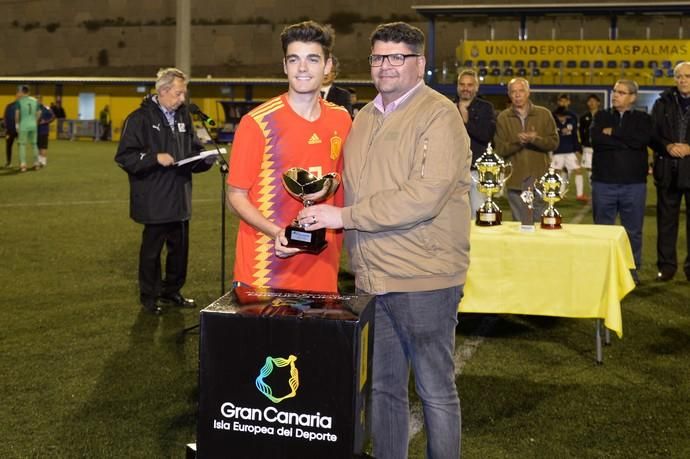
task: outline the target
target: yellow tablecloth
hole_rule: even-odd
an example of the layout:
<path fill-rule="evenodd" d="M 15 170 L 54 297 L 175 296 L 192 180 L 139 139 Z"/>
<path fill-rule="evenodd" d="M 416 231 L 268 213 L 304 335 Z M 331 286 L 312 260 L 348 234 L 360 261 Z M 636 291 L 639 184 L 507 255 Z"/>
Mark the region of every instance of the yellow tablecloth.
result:
<path fill-rule="evenodd" d="M 534 233 L 521 232 L 517 222 L 506 222 L 496 227 L 480 227 L 473 225 L 471 231 L 470 265 L 464 291 L 465 295 L 459 306 L 459 312 L 522 314 L 584 318 L 602 318 L 607 327 L 622 337 L 622 322 L 620 301 L 635 285 L 629 270 L 635 266 L 628 238 L 623 226 L 564 224 L 561 230 L 543 230 L 537 227 Z"/>

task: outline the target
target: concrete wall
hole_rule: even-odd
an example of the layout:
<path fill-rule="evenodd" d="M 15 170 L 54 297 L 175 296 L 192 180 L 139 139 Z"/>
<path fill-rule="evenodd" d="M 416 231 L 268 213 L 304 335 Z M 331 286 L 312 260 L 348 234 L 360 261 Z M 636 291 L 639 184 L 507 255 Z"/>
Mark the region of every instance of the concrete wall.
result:
<path fill-rule="evenodd" d="M 4 2 L 0 19 L 0 39 L 6 46 L 0 47 L 0 75 L 53 74 L 132 75 L 152 75 L 158 67 L 174 64 L 175 27 L 171 25 L 154 25 L 121 27 L 107 26 L 91 32 L 84 27 L 84 21 L 125 19 L 131 23 L 136 21 L 161 23 L 163 19 L 175 16 L 175 0 L 28 0 L 23 2 Z M 335 12 L 357 13 L 366 18 L 378 16 L 386 20 L 394 14 L 420 18 L 416 24 L 426 31 L 427 23 L 410 8 L 411 4 L 435 3 L 431 1 L 380 0 L 376 2 L 352 2 L 348 0 L 317 2 L 310 0 L 232 2 L 225 0 L 192 1 L 192 17 L 196 20 L 224 19 L 239 22 L 259 17 L 267 18 L 275 24 L 197 25 L 192 27 L 192 64 L 195 77 L 211 73 L 215 76 L 277 76 L 281 75 L 279 36 L 284 24 L 308 17 L 322 21 Z M 437 26 L 437 64 L 452 66 L 457 43 L 463 39 L 516 39 L 518 27 L 517 18 L 493 19 L 478 17 L 460 21 L 454 20 L 440 21 Z M 586 18 L 563 16 L 547 16 L 528 20 L 528 36 L 532 39 L 549 39 L 608 38 L 608 20 L 604 18 Z M 368 72 L 365 60 L 368 50 L 368 36 L 376 23 L 353 23 L 353 32 L 337 34 L 336 53 L 343 64 L 342 75 L 348 77 L 366 77 Z M 679 30 L 690 30 L 690 18 L 647 16 L 643 17 L 620 17 L 619 22 L 619 38 L 678 38 Z M 108 66 L 99 65 L 99 54 L 107 56 Z M 50 23 L 59 24 L 53 33 L 47 27 Z M 490 0 L 484 3 L 502 3 Z"/>

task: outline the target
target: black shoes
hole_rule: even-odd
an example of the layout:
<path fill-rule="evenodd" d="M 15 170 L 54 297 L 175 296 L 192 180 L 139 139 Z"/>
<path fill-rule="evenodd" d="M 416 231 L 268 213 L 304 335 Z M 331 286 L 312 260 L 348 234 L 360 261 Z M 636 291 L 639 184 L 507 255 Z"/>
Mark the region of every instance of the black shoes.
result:
<path fill-rule="evenodd" d="M 186 298 L 178 292 L 171 294 L 162 294 L 159 298 L 163 301 L 167 303 L 173 304 L 179 307 L 188 308 L 193 308 L 197 305 L 193 299 Z"/>
<path fill-rule="evenodd" d="M 156 303 L 156 299 L 142 299 L 141 301 L 142 307 L 145 311 L 151 314 L 156 315 L 161 315 L 163 311 L 162 310 Z"/>
<path fill-rule="evenodd" d="M 160 295 L 158 299 L 165 304 L 172 304 L 179 307 L 188 308 L 193 308 L 197 305 L 194 300 L 183 297 L 179 292 L 172 294 L 166 294 Z M 143 310 L 154 315 L 160 315 L 163 313 L 163 309 L 159 305 L 157 299 L 153 298 L 143 297 L 140 300 Z"/>
<path fill-rule="evenodd" d="M 675 273 L 667 271 L 659 271 L 657 274 L 656 280 L 661 282 L 665 282 L 669 281 L 673 279 Z"/>

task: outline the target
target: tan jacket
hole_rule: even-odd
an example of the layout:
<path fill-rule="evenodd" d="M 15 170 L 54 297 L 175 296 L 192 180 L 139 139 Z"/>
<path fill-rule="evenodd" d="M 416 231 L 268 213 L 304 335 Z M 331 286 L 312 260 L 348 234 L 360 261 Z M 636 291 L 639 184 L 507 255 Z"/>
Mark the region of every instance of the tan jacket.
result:
<path fill-rule="evenodd" d="M 496 153 L 511 162 L 513 170 L 512 175 L 505 184 L 508 189 L 521 190 L 523 186 L 523 181 L 528 177 L 532 177 L 529 181 L 530 186 L 546 172 L 550 162 L 548 153 L 556 148 L 559 142 L 559 137 L 553 116 L 549 110 L 543 107 L 532 104 L 525 123 L 525 129 L 534 129 L 537 133 L 537 137 L 534 142 L 526 145 L 520 145 L 517 134 L 523 130 L 521 120 L 512 108 L 505 109 L 498 115 L 494 140 Z"/>
<path fill-rule="evenodd" d="M 423 85 L 386 118 L 370 103 L 358 113 L 344 148 L 344 170 L 345 206 L 343 213 L 346 246 L 356 278 L 356 287 L 370 293 L 426 291 L 464 284 L 469 262 L 469 248 L 470 212 L 468 194 L 470 180 L 469 169 L 471 158 L 468 136 L 457 108 L 443 95 Z"/>

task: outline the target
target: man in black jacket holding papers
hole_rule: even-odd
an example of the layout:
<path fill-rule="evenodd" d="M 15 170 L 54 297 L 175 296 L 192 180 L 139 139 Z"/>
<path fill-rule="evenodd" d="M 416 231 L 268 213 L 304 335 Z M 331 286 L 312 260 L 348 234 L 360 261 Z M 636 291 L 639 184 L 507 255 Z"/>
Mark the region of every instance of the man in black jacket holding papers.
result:
<path fill-rule="evenodd" d="M 185 282 L 187 269 L 189 221 L 191 214 L 192 173 L 207 171 L 215 160 L 215 155 L 181 165 L 175 164 L 186 158 L 197 155 L 204 149 L 195 134 L 190 114 L 184 104 L 187 92 L 188 77 L 181 71 L 173 67 L 158 71 L 156 86 L 157 94 L 146 96 L 139 108 L 129 115 L 125 123 L 115 159 L 119 166 L 128 173 L 130 185 L 130 217 L 135 221 L 144 225 L 139 261 L 140 302 L 146 311 L 158 315 L 163 313 L 158 301 L 183 307 L 194 307 L 194 301 L 183 296 L 180 291 Z M 164 243 L 167 248 L 167 258 L 165 264 L 165 279 L 161 275 L 161 253 Z"/>

